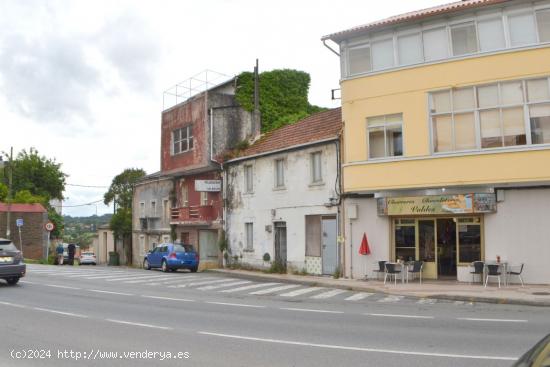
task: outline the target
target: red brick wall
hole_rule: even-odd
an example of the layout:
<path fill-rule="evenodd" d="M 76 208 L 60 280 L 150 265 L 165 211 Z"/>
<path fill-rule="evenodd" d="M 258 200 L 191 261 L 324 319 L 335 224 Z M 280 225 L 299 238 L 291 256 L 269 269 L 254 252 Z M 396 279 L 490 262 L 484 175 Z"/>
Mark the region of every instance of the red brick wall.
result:
<path fill-rule="evenodd" d="M 25 224 L 21 228 L 21 236 L 23 244 L 23 253 L 25 258 L 38 259 L 42 258 L 43 252 L 43 247 L 47 241 L 43 240 L 48 237 L 43 236 L 48 232 L 44 231 L 43 226 L 47 220 L 47 213 L 23 213 L 11 212 L 11 239 L 19 250 L 20 248 L 19 233 L 16 224 L 16 219 L 22 218 Z M 6 234 L 6 221 L 7 213 L 3 212 L 0 212 L 0 237 L 4 238 Z"/>
<path fill-rule="evenodd" d="M 183 185 L 187 185 L 189 204 L 189 206 L 200 206 L 200 192 L 195 191 L 195 180 L 221 180 L 221 175 L 217 172 L 210 172 L 203 174 L 185 177 L 177 181 L 176 188 L 177 206 L 181 207 L 183 203 L 181 195 Z M 212 204 L 216 213 L 220 219 L 222 215 L 221 211 L 223 207 L 222 204 L 222 192 L 208 192 L 208 205 Z"/>

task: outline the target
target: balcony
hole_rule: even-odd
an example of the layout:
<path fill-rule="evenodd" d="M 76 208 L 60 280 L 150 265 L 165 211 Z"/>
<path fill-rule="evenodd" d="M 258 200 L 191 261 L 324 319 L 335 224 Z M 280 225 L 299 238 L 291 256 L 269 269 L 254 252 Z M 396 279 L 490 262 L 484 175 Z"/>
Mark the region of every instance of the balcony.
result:
<path fill-rule="evenodd" d="M 190 224 L 198 224 L 209 223 L 218 219 L 218 215 L 215 207 L 211 205 L 205 206 L 195 206 L 175 208 L 171 208 L 171 223 L 177 222 L 181 223 Z"/>
<path fill-rule="evenodd" d="M 149 216 L 145 217 L 141 217 L 139 218 L 140 226 L 140 230 L 145 231 L 158 229 L 159 223 L 160 218 L 157 216 Z"/>

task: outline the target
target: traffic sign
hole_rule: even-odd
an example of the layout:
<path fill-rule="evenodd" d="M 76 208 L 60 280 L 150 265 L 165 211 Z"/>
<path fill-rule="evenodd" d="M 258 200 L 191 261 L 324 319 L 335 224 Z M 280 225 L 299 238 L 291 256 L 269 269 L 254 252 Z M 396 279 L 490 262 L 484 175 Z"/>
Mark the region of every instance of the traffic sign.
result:
<path fill-rule="evenodd" d="M 55 229 L 55 225 L 51 222 L 47 222 L 44 226 L 45 230 L 46 230 L 50 232 L 54 230 Z"/>
<path fill-rule="evenodd" d="M 16 218 L 16 226 L 19 227 L 23 226 L 24 224 L 24 222 L 22 218 L 18 218 L 17 220 Z"/>

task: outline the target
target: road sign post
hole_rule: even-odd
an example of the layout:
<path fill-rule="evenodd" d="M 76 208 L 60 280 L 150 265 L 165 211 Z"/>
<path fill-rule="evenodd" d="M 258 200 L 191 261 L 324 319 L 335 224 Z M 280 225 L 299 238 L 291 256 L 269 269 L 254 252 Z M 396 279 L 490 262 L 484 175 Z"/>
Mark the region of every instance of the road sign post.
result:
<path fill-rule="evenodd" d="M 47 222 L 44 226 L 44 228 L 48 233 L 48 238 L 46 250 L 46 256 L 45 260 L 48 261 L 49 255 L 50 240 L 51 236 L 51 232 L 55 229 L 55 225 L 51 222 Z"/>
<path fill-rule="evenodd" d="M 18 218 L 17 220 L 16 218 L 16 225 L 18 228 L 20 243 L 20 248 L 21 256 L 23 256 L 23 246 L 22 241 L 21 228 L 24 224 L 24 222 L 22 218 Z"/>

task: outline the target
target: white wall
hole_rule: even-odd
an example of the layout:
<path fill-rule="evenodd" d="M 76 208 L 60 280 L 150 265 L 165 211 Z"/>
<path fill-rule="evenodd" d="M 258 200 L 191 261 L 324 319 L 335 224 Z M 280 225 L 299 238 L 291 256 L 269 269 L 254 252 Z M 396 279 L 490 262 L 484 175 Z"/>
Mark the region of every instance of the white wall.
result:
<path fill-rule="evenodd" d="M 505 190 L 504 195 L 504 201 L 497 203 L 497 213 L 485 215 L 485 260 L 496 260 L 496 255 L 500 256 L 502 261 L 507 261 L 515 264 L 526 263 L 522 276 L 525 282 L 532 283 L 550 284 L 550 238 L 549 234 L 550 218 L 550 189 L 526 189 L 524 190 Z"/>
<path fill-rule="evenodd" d="M 288 264 L 300 270 L 304 267 L 305 255 L 305 215 L 337 215 L 337 207 L 328 208 L 324 205 L 334 193 L 335 182 L 337 174 L 335 143 L 328 144 L 252 159 L 234 164 L 228 168 L 227 179 L 227 197 L 229 201 L 227 213 L 227 237 L 232 250 L 232 255 L 242 256 L 243 262 L 261 266 L 264 253 L 269 253 L 274 260 L 274 233 L 273 222 L 284 221 L 287 227 L 287 256 Z M 322 165 L 323 185 L 310 185 L 310 153 L 322 151 Z M 285 158 L 285 190 L 274 189 L 274 161 L 281 158 Z M 250 194 L 244 193 L 244 165 L 253 165 L 254 179 L 254 192 Z M 254 252 L 245 252 L 246 246 L 245 223 L 253 222 L 254 240 Z M 266 230 L 266 226 L 271 226 L 271 232 Z"/>
<path fill-rule="evenodd" d="M 345 234 L 345 243 L 344 248 L 345 258 L 344 275 L 349 278 L 351 274 L 354 279 L 364 278 L 365 274 L 372 279 L 374 269 L 378 269 L 378 260 L 389 260 L 390 250 L 390 234 L 389 230 L 390 220 L 386 217 L 377 216 L 377 203 L 375 198 L 367 198 L 365 199 L 346 199 L 344 202 L 344 214 L 345 222 L 344 226 Z M 363 236 L 366 233 L 371 253 L 370 255 L 360 255 L 359 250 Z M 349 219 L 349 208 L 352 204 L 357 206 L 357 219 Z M 350 257 L 353 268 L 351 272 Z"/>

